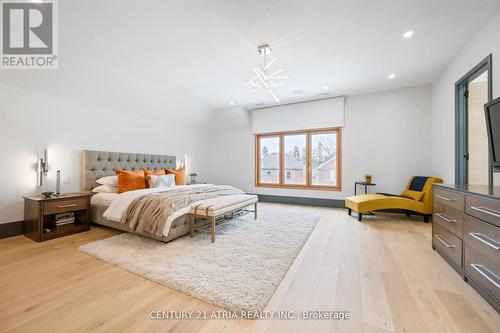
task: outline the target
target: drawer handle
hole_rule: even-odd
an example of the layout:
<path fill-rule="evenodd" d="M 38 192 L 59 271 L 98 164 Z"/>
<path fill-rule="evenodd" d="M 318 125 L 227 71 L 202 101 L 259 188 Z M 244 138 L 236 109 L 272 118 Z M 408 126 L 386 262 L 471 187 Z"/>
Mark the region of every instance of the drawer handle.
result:
<path fill-rule="evenodd" d="M 500 284 L 494 280 L 500 280 L 500 278 L 494 273 L 484 266 L 480 264 L 470 264 L 470 266 L 480 273 L 485 278 L 498 288 L 500 288 Z"/>
<path fill-rule="evenodd" d="M 68 205 L 63 205 L 56 207 L 59 208 L 66 208 L 75 207 L 78 205 L 76 204 L 66 204 Z"/>
<path fill-rule="evenodd" d="M 485 244 L 490 247 L 498 251 L 499 249 L 500 251 L 500 246 L 499 246 L 495 244 L 499 244 L 497 241 L 491 238 L 480 233 L 478 233 L 471 232 L 469 235 Z"/>
<path fill-rule="evenodd" d="M 500 212 L 498 212 L 494 210 L 479 206 L 472 206 L 470 207 L 473 211 L 474 210 L 490 215 L 491 215 L 495 217 L 500 218 Z"/>
<path fill-rule="evenodd" d="M 437 216 L 443 220 L 449 223 L 455 223 L 458 222 L 454 219 L 450 219 L 445 215 L 441 213 L 436 213 L 436 217 Z"/>
<path fill-rule="evenodd" d="M 436 194 L 436 198 L 437 197 L 443 200 L 451 202 L 455 201 L 457 200 L 449 198 Z"/>
<path fill-rule="evenodd" d="M 451 248 L 455 248 L 455 245 L 454 244 L 450 242 L 445 240 L 441 235 L 435 235 L 434 237 L 436 238 L 443 243 L 446 247 Z"/>

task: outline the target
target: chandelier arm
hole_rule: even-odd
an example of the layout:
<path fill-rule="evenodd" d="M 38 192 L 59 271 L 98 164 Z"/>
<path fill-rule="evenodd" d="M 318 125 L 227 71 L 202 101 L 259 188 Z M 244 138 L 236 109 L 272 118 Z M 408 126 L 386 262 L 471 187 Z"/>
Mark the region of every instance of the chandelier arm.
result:
<path fill-rule="evenodd" d="M 256 74 L 256 77 L 259 79 L 263 79 L 267 76 L 258 68 L 254 68 L 253 70 Z"/>
<path fill-rule="evenodd" d="M 273 97 L 277 104 L 278 102 L 279 104 L 279 100 L 276 96 L 272 90 L 269 90 L 270 95 Z"/>
<path fill-rule="evenodd" d="M 268 76 L 260 69 L 256 68 L 253 70 L 264 79 L 266 79 Z"/>
<path fill-rule="evenodd" d="M 280 69 L 273 73 L 268 76 L 272 77 L 275 76 L 280 73 L 284 71 L 283 67 L 282 69 L 281 67 Z"/>
<path fill-rule="evenodd" d="M 278 58 L 273 58 L 268 64 L 264 66 L 264 69 L 268 69 L 277 59 Z"/>
<path fill-rule="evenodd" d="M 251 82 L 248 82 L 248 85 L 251 86 L 261 88 L 261 86 L 259 84 Z"/>

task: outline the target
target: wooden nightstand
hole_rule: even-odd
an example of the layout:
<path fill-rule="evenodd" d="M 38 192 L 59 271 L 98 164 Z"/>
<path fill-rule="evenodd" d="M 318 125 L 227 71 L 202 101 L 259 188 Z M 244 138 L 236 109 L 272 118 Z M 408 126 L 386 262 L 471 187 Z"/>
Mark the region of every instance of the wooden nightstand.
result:
<path fill-rule="evenodd" d="M 187 180 L 186 185 L 193 185 L 204 184 L 208 184 L 208 182 L 206 181 L 200 181 L 192 182 L 188 181 Z"/>
<path fill-rule="evenodd" d="M 77 193 L 70 193 L 64 194 L 58 197 L 46 198 L 39 196 L 24 197 L 25 236 L 38 242 L 56 238 L 72 234 L 90 230 L 89 210 L 91 194 L 87 192 L 79 192 Z M 55 220 L 56 214 L 73 213 L 76 220 L 72 223 L 61 225 L 56 225 Z"/>

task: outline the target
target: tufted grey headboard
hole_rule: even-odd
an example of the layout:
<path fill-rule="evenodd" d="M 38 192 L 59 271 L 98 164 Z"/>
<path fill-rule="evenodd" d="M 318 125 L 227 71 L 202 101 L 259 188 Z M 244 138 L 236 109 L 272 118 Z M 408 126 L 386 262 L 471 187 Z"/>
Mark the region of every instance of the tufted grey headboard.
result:
<path fill-rule="evenodd" d="M 82 186 L 84 191 L 89 191 L 98 185 L 95 181 L 101 177 L 115 175 L 114 169 L 118 168 L 126 170 L 133 170 L 141 168 L 149 169 L 176 168 L 176 156 L 127 153 L 100 151 L 83 150 L 83 169 Z"/>

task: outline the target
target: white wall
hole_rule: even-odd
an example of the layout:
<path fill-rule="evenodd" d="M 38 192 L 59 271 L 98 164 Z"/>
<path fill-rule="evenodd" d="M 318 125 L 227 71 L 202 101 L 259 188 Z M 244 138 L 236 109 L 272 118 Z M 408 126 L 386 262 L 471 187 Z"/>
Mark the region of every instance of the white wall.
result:
<path fill-rule="evenodd" d="M 71 178 L 70 183 L 61 185 L 64 192 L 79 191 L 81 187 L 81 173 L 82 168 L 81 151 L 86 149 L 176 155 L 179 160 L 187 156 L 187 170 L 197 171 L 201 178 L 207 175 L 207 156 L 206 134 L 198 128 L 191 128 L 164 120 L 121 112 L 78 103 L 68 100 L 0 84 L 0 186 L 0 223 L 19 221 L 23 219 L 23 205 L 22 196 L 37 193 L 45 189 L 55 190 L 55 171 L 59 169 L 63 175 Z M 49 173 L 46 186 L 37 189 L 35 167 L 37 156 L 46 146 L 49 150 Z"/>
<path fill-rule="evenodd" d="M 210 180 L 219 183 L 227 183 L 253 193 L 292 196 L 340 199 L 352 194 L 354 181 L 362 179 L 365 173 L 372 173 L 379 192 L 400 192 L 411 175 L 429 175 L 431 170 L 430 153 L 430 125 L 431 91 L 430 86 L 425 86 L 357 96 L 348 97 L 345 112 L 345 126 L 343 130 L 343 148 L 342 155 L 343 165 L 343 192 L 260 188 L 254 186 L 255 181 L 254 138 L 252 134 L 249 113 L 242 109 L 234 108 L 215 111 L 214 121 L 216 125 L 211 144 L 210 172 L 211 176 Z M 307 109 L 307 103 L 301 104 Z"/>
<path fill-rule="evenodd" d="M 443 73 L 437 78 L 432 86 L 432 170 L 438 176 L 444 178 L 445 182 L 452 183 L 455 181 L 455 154 L 454 150 L 455 144 L 455 83 L 464 75 L 488 55 L 492 53 L 493 59 L 492 63 L 493 65 L 492 73 L 493 85 L 493 98 L 500 97 L 500 12 L 496 17 L 485 26 L 466 46 L 449 65 Z M 496 174 L 495 181 L 495 185 L 500 185 L 500 175 Z"/>

